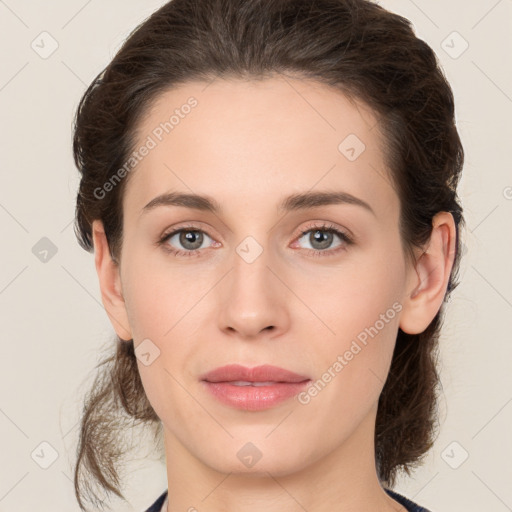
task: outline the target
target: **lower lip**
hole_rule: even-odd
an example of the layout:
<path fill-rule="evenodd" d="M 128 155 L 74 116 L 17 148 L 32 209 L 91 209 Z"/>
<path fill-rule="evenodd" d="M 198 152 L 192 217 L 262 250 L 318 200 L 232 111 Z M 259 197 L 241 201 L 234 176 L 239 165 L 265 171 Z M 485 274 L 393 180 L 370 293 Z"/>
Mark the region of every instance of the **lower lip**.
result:
<path fill-rule="evenodd" d="M 281 382 L 265 386 L 240 386 L 234 385 L 229 382 L 213 382 L 203 381 L 209 391 L 221 402 L 225 404 L 242 410 L 257 411 L 271 408 L 287 400 L 301 392 L 309 382 L 308 380 L 296 383 L 289 383 Z"/>

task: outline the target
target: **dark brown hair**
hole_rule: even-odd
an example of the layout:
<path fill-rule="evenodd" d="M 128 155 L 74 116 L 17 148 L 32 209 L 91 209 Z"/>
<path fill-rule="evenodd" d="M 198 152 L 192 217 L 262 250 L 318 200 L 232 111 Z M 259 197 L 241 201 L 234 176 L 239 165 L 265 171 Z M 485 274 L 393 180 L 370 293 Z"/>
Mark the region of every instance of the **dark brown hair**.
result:
<path fill-rule="evenodd" d="M 76 206 L 75 232 L 82 248 L 93 251 L 91 224 L 94 219 L 102 220 L 113 259 L 118 262 L 122 245 L 122 197 L 129 175 L 100 199 L 97 192 L 124 164 L 136 145 L 138 121 L 163 91 L 191 80 L 209 81 L 217 77 L 255 80 L 282 74 L 317 80 L 371 107 L 379 120 L 379 128 L 385 139 L 385 158 L 390 177 L 400 200 L 400 233 L 404 249 L 413 263 L 413 247 L 424 248 L 430 239 L 434 214 L 442 211 L 452 212 L 457 230 L 455 259 L 443 305 L 425 331 L 414 336 L 399 330 L 389 375 L 380 396 L 375 431 L 375 453 L 378 476 L 384 486 L 392 487 L 400 469 L 409 474 L 431 447 L 437 435 L 439 378 L 437 369 L 438 345 L 445 303 L 455 287 L 461 248 L 460 231 L 464 221 L 456 190 L 465 157 L 455 123 L 453 94 L 432 49 L 414 34 L 410 21 L 368 0 L 173 0 L 160 8 L 133 31 L 108 66 L 93 81 L 81 99 L 76 114 L 73 146 L 75 162 L 81 174 Z M 132 342 L 117 340 L 115 352 L 99 364 L 97 377 L 84 403 L 74 480 L 76 497 L 83 511 L 86 491 L 91 501 L 96 498 L 92 483 L 122 498 L 118 472 L 125 450 L 120 441 L 123 432 L 135 422 L 152 427 L 158 435 L 161 422 L 148 401 L 139 376 Z"/>

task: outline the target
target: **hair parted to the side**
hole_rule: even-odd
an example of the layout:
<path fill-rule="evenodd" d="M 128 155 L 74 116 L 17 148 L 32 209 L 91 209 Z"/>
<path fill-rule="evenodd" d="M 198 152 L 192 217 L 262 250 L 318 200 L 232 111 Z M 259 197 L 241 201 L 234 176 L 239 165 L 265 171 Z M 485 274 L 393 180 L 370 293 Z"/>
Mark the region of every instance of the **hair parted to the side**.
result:
<path fill-rule="evenodd" d="M 464 152 L 455 124 L 453 93 L 432 49 L 415 35 L 410 21 L 368 0 L 174 0 L 162 6 L 133 31 L 108 66 L 93 81 L 81 99 L 76 113 L 73 146 L 75 162 L 81 174 L 76 206 L 75 232 L 82 248 L 93 251 L 91 224 L 94 219 L 102 219 L 112 257 L 118 262 L 122 245 L 122 197 L 130 174 L 100 199 L 95 193 L 122 167 L 135 146 L 138 122 L 160 93 L 191 80 L 211 80 L 217 77 L 255 80 L 282 74 L 317 80 L 373 108 L 385 139 L 385 157 L 391 180 L 400 199 L 400 231 L 404 251 L 413 262 L 413 247 L 424 248 L 430 239 L 433 215 L 441 211 L 452 212 L 457 230 L 456 254 L 443 306 L 425 331 L 415 336 L 399 331 L 388 377 L 380 397 L 375 430 L 375 453 L 378 476 L 384 486 L 392 487 L 400 470 L 408 473 L 421 462 L 436 438 L 438 425 L 437 410 L 439 379 L 437 368 L 438 344 L 446 300 L 455 287 L 460 260 L 460 233 L 464 220 L 456 189 L 463 168 Z M 115 353 L 99 365 L 98 376 L 84 403 L 74 477 L 75 493 L 82 511 L 86 500 L 101 506 L 92 484 L 124 499 L 120 490 L 118 468 L 124 452 L 120 440 L 125 429 L 136 419 L 158 431 L 160 421 L 147 399 L 139 375 L 132 343 L 117 339 Z"/>

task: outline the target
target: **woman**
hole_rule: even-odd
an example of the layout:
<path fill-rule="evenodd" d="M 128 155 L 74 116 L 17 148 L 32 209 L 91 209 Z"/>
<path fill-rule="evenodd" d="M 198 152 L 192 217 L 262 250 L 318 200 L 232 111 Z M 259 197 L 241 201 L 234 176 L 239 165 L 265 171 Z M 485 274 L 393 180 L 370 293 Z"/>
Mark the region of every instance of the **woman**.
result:
<path fill-rule="evenodd" d="M 137 420 L 163 437 L 168 487 L 147 512 L 189 510 L 426 511 L 423 507 L 392 490 L 397 474 L 417 466 L 436 438 L 438 378 L 436 356 L 444 306 L 457 281 L 463 217 L 456 190 L 463 164 L 463 149 L 455 126 L 453 95 L 431 48 L 414 34 L 409 21 L 367 0 L 173 0 L 155 12 L 131 34 L 115 57 L 85 92 L 77 111 L 74 141 L 75 162 L 82 175 L 78 193 L 75 230 L 82 248 L 94 250 L 103 303 L 116 333 L 115 352 L 105 360 L 84 406 L 75 473 L 75 492 L 82 511 L 86 500 L 99 503 L 94 484 L 121 497 L 118 469 L 126 448 L 121 435 Z"/>

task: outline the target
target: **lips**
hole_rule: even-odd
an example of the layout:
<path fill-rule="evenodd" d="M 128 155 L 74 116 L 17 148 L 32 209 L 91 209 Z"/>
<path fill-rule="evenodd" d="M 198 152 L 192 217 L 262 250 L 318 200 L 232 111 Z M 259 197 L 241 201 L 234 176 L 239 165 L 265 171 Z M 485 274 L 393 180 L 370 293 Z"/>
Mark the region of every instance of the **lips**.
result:
<path fill-rule="evenodd" d="M 243 383 L 277 383 L 279 382 L 296 383 L 309 380 L 309 377 L 278 367 L 270 365 L 264 365 L 251 368 L 236 364 L 232 364 L 217 368 L 203 375 L 200 379 L 210 382 L 229 382 L 234 383 L 238 382 Z"/>
<path fill-rule="evenodd" d="M 301 391 L 307 386 L 311 379 L 307 377 L 285 369 L 269 365 L 264 365 L 250 368 L 234 364 L 218 368 L 203 375 L 201 381 L 208 392 L 223 404 L 228 406 L 247 411 L 260 411 L 274 407 L 290 399 Z"/>

